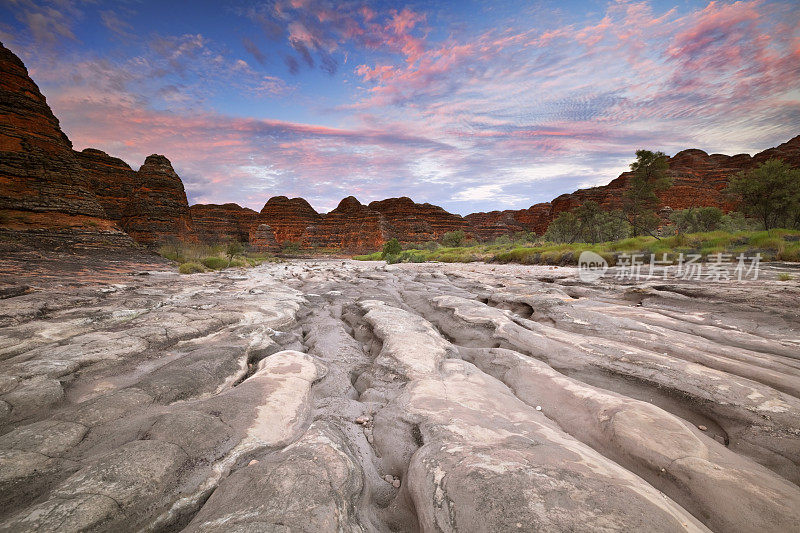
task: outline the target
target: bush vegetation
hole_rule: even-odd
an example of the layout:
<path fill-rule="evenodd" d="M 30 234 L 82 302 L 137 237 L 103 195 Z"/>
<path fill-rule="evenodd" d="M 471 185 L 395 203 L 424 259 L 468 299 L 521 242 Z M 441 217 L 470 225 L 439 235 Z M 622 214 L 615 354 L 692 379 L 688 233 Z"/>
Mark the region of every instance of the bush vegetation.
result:
<path fill-rule="evenodd" d="M 732 178 L 727 190 L 743 212 L 759 220 L 763 228 L 768 230 L 777 227 L 800 228 L 800 169 L 794 169 L 779 159 L 770 159 L 753 169 L 741 172 Z"/>
<path fill-rule="evenodd" d="M 254 267 L 266 262 L 280 261 L 273 254 L 250 251 L 242 244 L 237 242 L 215 245 L 175 243 L 165 244 L 159 248 L 158 253 L 166 258 L 179 264 L 179 272 L 186 273 L 203 272 L 207 270 L 218 270 L 226 268 Z"/>
<path fill-rule="evenodd" d="M 186 262 L 179 265 L 179 274 L 190 274 L 204 272 L 207 270 L 201 264 L 194 262 Z"/>
<path fill-rule="evenodd" d="M 719 253 L 742 254 L 751 255 L 760 252 L 764 260 L 800 261 L 800 230 L 774 229 L 769 231 L 740 231 L 732 232 L 720 230 L 705 232 L 676 234 L 658 239 L 651 236 L 628 237 L 617 240 L 593 243 L 581 242 L 554 242 L 543 238 L 535 242 L 522 244 L 501 239 L 499 243 L 497 239 L 491 244 L 476 244 L 458 247 L 440 247 L 434 250 L 409 248 L 385 259 L 383 252 L 354 256 L 358 260 L 377 260 L 386 259 L 388 263 L 434 261 L 452 263 L 482 261 L 488 262 L 559 265 L 576 265 L 581 251 L 589 250 L 599 254 L 613 265 L 620 254 L 640 253 L 646 255 L 655 254 L 660 258 L 666 253 L 668 259 L 675 260 L 680 253 L 708 255 Z"/>

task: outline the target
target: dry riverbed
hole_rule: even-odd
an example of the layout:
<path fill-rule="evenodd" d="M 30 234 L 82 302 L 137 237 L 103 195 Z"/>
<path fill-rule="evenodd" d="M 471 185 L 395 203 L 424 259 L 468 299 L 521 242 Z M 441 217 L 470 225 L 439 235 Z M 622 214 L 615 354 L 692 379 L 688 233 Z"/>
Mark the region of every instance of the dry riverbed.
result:
<path fill-rule="evenodd" d="M 766 265 L 758 281 L 722 282 L 659 280 L 630 283 L 607 277 L 595 283 L 582 283 L 573 268 L 472 264 L 385 264 L 330 260 L 265 264 L 257 268 L 186 276 L 167 271 L 87 277 L 68 284 L 54 276 L 27 281 L 28 287 L 4 286 L 0 301 L 0 531 L 482 531 L 795 531 L 800 523 L 800 285 L 777 279 L 788 267 Z"/>

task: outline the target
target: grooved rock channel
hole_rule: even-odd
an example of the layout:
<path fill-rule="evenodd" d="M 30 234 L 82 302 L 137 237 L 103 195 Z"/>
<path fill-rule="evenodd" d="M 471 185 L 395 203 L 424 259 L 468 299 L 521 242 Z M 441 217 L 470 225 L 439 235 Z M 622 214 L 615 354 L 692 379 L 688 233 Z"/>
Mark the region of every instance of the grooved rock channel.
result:
<path fill-rule="evenodd" d="M 572 268 L 472 264 L 422 265 L 337 261 L 299 261 L 187 276 L 161 270 L 64 284 L 55 279 L 3 292 L 0 320 L 0 531 L 421 531 L 425 532 L 582 531 L 795 531 L 800 521 L 800 288 L 775 281 L 774 265 L 759 279 L 716 286 L 693 281 L 581 284 Z"/>

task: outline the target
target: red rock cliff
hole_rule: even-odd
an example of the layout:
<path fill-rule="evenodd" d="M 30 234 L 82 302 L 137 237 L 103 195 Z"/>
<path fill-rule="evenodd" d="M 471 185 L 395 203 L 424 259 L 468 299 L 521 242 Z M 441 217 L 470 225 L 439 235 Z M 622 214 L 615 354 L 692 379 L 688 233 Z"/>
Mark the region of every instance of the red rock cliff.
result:
<path fill-rule="evenodd" d="M 244 243 L 250 242 L 250 231 L 256 224 L 258 213 L 252 209 L 241 207 L 233 202 L 220 205 L 216 204 L 197 204 L 190 206 L 190 211 L 194 230 L 200 242 L 213 243 L 223 243 L 233 240 Z"/>
<path fill-rule="evenodd" d="M 38 213 L 48 212 L 69 215 L 106 219 L 106 214 L 91 189 L 73 153 L 71 143 L 61 130 L 58 121 L 51 111 L 44 97 L 29 76 L 22 62 L 11 52 L 0 44 L 0 209 Z"/>
<path fill-rule="evenodd" d="M 459 230 L 469 230 L 468 222 L 462 216 L 449 213 L 442 208 L 428 203 L 421 204 L 413 202 L 409 197 L 401 197 L 371 202 L 368 207 L 372 210 L 380 212 L 387 224 L 386 235 L 387 239 L 394 238 L 406 243 L 419 243 L 438 239 L 448 232 Z"/>
<path fill-rule="evenodd" d="M 386 240 L 388 225 L 380 212 L 362 204 L 353 195 L 341 200 L 337 208 L 321 216 L 318 223 L 309 227 L 307 231 L 308 241 L 312 247 L 331 248 L 353 251 L 373 251 L 381 248 Z"/>
<path fill-rule="evenodd" d="M 108 217 L 118 222 L 124 229 L 126 220 L 133 215 L 133 203 L 138 187 L 138 177 L 136 172 L 124 161 L 96 149 L 89 148 L 74 153 L 82 169 L 88 185 L 103 208 Z"/>
<path fill-rule="evenodd" d="M 296 243 L 304 247 L 308 247 L 309 243 L 306 230 L 309 226 L 317 224 L 321 220 L 320 216 L 307 201 L 301 198 L 294 198 L 290 199 L 285 196 L 277 196 L 269 199 L 259 213 L 256 226 L 250 229 L 254 232 L 260 224 L 269 225 L 273 231 L 276 241 L 280 245 L 289 242 Z"/>
<path fill-rule="evenodd" d="M 70 253 L 90 250 L 130 252 L 134 243 L 106 213 L 77 159 L 71 145 L 36 84 L 31 80 L 23 63 L 10 51 L 0 43 L 0 232 L 5 236 L 4 241 L 21 249 L 71 250 Z"/>
<path fill-rule="evenodd" d="M 191 215 L 184 187 L 180 178 L 175 172 L 169 160 L 163 155 L 154 154 L 147 157 L 144 163 L 137 172 L 137 187 L 132 203 L 132 214 L 126 221 L 126 231 L 138 242 L 149 245 L 172 241 L 192 242 L 198 240 L 193 232 Z"/>

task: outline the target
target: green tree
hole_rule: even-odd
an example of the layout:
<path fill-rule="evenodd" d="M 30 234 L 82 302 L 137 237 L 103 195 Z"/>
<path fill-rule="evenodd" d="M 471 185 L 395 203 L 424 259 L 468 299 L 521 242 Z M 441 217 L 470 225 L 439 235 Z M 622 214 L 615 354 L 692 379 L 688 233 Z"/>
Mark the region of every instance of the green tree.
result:
<path fill-rule="evenodd" d="M 666 174 L 669 167 L 667 157 L 663 152 L 653 152 L 646 150 L 636 150 L 636 160 L 630 166 L 633 173 L 628 183 L 628 187 L 623 194 L 622 202 L 624 214 L 631 226 L 631 233 L 634 237 L 646 233 L 651 235 L 658 226 L 660 220 L 655 211 L 659 203 L 657 192 L 665 190 L 672 185 L 672 180 Z"/>
<path fill-rule="evenodd" d="M 512 240 L 516 243 L 536 242 L 537 236 L 535 232 L 522 230 L 515 233 Z"/>
<path fill-rule="evenodd" d="M 460 230 L 456 230 L 458 231 L 448 232 L 443 235 L 441 239 L 443 246 L 450 247 L 458 247 L 462 245 L 466 239 L 466 235 L 464 231 Z"/>
<path fill-rule="evenodd" d="M 384 259 L 399 255 L 402 250 L 401 244 L 399 242 L 396 238 L 392 238 L 384 244 L 381 258 L 382 257 Z"/>
<path fill-rule="evenodd" d="M 228 265 L 229 267 L 234 257 L 243 253 L 244 249 L 243 245 L 237 241 L 230 241 L 226 248 L 226 255 L 228 258 Z"/>
<path fill-rule="evenodd" d="M 766 230 L 783 225 L 789 227 L 798 225 L 800 214 L 800 169 L 794 169 L 779 159 L 770 159 L 753 169 L 739 173 L 732 178 L 727 189 L 729 193 L 735 197 L 744 213 L 757 218 L 763 225 Z"/>
<path fill-rule="evenodd" d="M 678 233 L 690 233 L 714 231 L 721 228 L 726 220 L 723 211 L 716 207 L 694 207 L 686 209 L 673 211 L 670 215 L 670 219 L 675 225 Z"/>
<path fill-rule="evenodd" d="M 562 212 L 550 225 L 545 235 L 546 240 L 565 243 L 582 242 L 594 243 L 618 240 L 626 236 L 630 232 L 630 227 L 621 211 L 617 210 L 611 211 L 604 211 L 595 201 L 588 201 L 583 205 L 566 212 Z"/>

